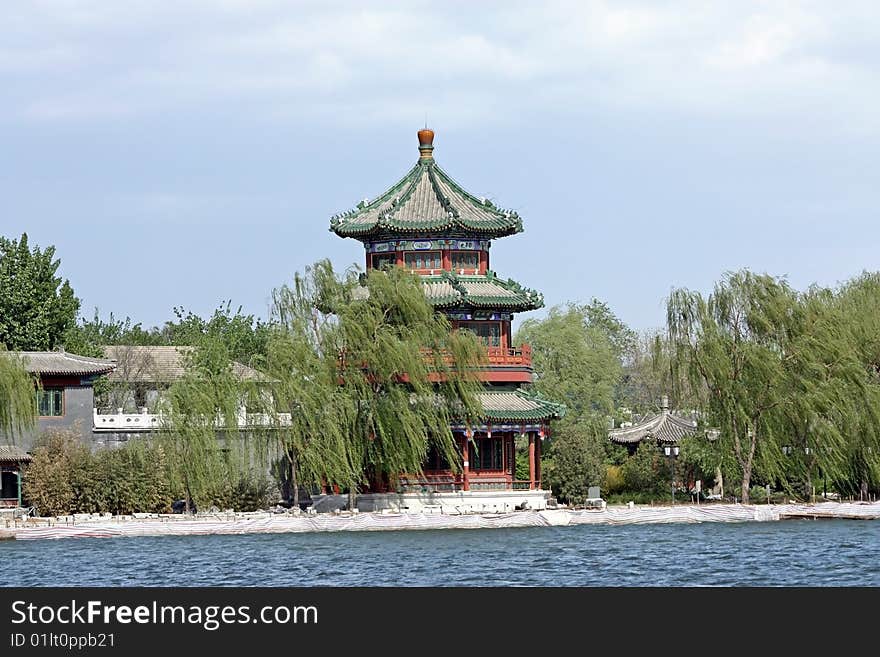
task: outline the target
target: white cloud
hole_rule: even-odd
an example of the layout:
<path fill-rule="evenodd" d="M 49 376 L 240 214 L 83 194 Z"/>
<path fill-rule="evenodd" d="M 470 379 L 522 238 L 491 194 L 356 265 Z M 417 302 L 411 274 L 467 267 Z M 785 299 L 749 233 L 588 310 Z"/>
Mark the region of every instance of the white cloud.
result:
<path fill-rule="evenodd" d="M 175 4 L 82 2 L 19 4 L 12 19 L 0 27 L 0 38 L 11 45 L 0 52 L 0 77 L 16 76 L 20 84 L 8 92 L 0 117 L 65 121 L 183 110 L 218 101 L 247 103 L 250 111 L 290 121 L 317 111 L 372 118 L 442 108 L 449 121 L 478 121 L 495 114 L 497 104 L 513 98 L 522 111 L 538 108 L 562 113 L 598 107 L 737 115 L 752 113 L 784 117 L 811 105 L 824 107 L 823 120 L 847 125 L 851 131 L 880 132 L 879 113 L 865 110 L 880 102 L 877 67 L 880 56 L 880 10 L 871 3 L 748 2 L 710 4 L 685 0 L 661 4 L 632 2 L 442 3 L 332 4 L 226 0 L 221 3 L 181 2 Z"/>

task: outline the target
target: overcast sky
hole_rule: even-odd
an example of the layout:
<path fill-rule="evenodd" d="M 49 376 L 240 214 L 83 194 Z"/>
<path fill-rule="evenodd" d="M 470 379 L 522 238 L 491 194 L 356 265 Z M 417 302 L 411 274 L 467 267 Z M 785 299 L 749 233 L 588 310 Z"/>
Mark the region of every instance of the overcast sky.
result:
<path fill-rule="evenodd" d="M 663 325 L 665 297 L 674 286 L 707 291 L 724 271 L 745 268 L 787 277 L 794 286 L 833 285 L 876 265 L 880 248 L 880 5 L 874 2 L 357 2 L 343 3 L 242 0 L 152 2 L 56 1 L 4 3 L 0 24 L 0 235 L 16 237 L 25 231 L 40 246 L 54 245 L 87 317 L 97 309 L 153 326 L 171 318 L 174 305 L 207 314 L 225 299 L 265 317 L 270 291 L 319 258 L 328 256 L 339 267 L 364 260 L 361 244 L 329 233 L 329 217 L 387 189 L 418 159 L 416 132 L 427 121 L 436 132 L 434 157 L 465 189 L 521 213 L 526 231 L 493 243 L 492 268 L 544 293 L 547 305 L 598 297 L 637 330 Z"/>

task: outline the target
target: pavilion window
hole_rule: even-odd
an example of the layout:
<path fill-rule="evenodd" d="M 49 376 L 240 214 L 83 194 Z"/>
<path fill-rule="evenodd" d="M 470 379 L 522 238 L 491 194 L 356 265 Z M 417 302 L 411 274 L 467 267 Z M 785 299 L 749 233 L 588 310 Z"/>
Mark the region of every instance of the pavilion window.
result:
<path fill-rule="evenodd" d="M 466 321 L 459 324 L 460 329 L 468 330 L 475 334 L 484 344 L 490 347 L 501 347 L 501 322 L 484 322 Z"/>
<path fill-rule="evenodd" d="M 56 417 L 64 415 L 63 402 L 63 388 L 44 388 L 37 392 L 37 403 L 39 416 L 44 417 Z"/>
<path fill-rule="evenodd" d="M 412 270 L 438 270 L 442 269 L 442 260 L 440 251 L 418 251 L 405 253 L 404 260 L 406 268 Z"/>
<path fill-rule="evenodd" d="M 453 251 L 451 262 L 453 271 L 464 270 L 478 272 L 480 267 L 480 253 L 477 251 Z"/>
<path fill-rule="evenodd" d="M 475 441 L 476 445 L 471 458 L 471 465 L 473 470 L 503 470 L 503 454 L 504 442 L 502 438 L 496 437 L 491 438 L 479 438 Z"/>
<path fill-rule="evenodd" d="M 386 267 L 391 267 L 396 266 L 397 258 L 395 253 L 385 253 L 381 254 L 374 254 L 372 257 L 372 269 L 380 270 Z"/>
<path fill-rule="evenodd" d="M 428 470 L 450 470 L 451 466 L 444 454 L 433 445 L 429 445 L 423 465 L 423 469 Z"/>

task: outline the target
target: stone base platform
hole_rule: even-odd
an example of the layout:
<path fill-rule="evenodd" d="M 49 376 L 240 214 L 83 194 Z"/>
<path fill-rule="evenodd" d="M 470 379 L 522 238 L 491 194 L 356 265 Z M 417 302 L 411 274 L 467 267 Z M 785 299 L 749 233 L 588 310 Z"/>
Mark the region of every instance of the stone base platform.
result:
<path fill-rule="evenodd" d="M 547 509 L 550 496 L 550 490 L 528 490 L 474 491 L 444 492 L 376 493 L 358 494 L 356 501 L 358 512 L 373 512 L 387 510 L 397 512 L 451 514 L 449 515 L 476 513 L 506 513 L 518 510 L 528 510 L 537 511 Z M 348 509 L 348 495 L 331 495 L 312 496 L 312 507 L 318 514 Z"/>

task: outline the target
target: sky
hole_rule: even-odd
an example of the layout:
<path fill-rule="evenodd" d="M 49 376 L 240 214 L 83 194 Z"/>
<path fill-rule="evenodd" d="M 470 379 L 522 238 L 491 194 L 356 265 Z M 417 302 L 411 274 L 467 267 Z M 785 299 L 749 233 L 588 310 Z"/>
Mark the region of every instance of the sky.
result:
<path fill-rule="evenodd" d="M 315 261 L 328 256 L 339 269 L 364 260 L 361 243 L 329 233 L 329 217 L 382 193 L 418 160 L 416 131 L 427 122 L 435 130 L 435 160 L 466 189 L 522 215 L 526 232 L 492 242 L 492 269 L 544 294 L 547 306 L 599 298 L 635 330 L 663 326 L 666 296 L 678 286 L 708 292 L 724 272 L 745 268 L 784 277 L 794 286 L 836 285 L 865 270 L 876 270 L 880 245 L 880 6 L 873 2 L 334 2 L 234 0 L 156 2 L 57 0 L 6 3 L 0 23 L 0 236 L 28 234 L 33 245 L 53 246 L 87 316 L 115 314 L 153 327 L 173 318 L 174 306 L 206 315 L 226 301 L 265 318 L 272 290 Z"/>

